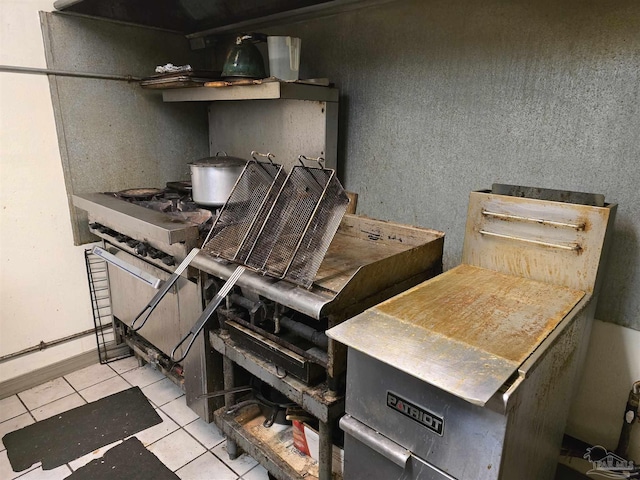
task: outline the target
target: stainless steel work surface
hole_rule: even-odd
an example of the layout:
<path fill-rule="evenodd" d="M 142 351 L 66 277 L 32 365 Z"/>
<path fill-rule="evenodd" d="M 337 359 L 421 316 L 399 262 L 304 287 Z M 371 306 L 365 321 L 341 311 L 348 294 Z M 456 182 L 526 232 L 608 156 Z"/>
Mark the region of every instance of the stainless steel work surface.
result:
<path fill-rule="evenodd" d="M 571 310 L 584 295 L 582 291 L 503 274 L 490 270 L 463 264 L 386 301 L 327 331 L 331 338 L 477 405 L 484 405 Z"/>
<path fill-rule="evenodd" d="M 382 287 L 371 285 L 377 282 L 384 282 L 384 288 L 391 282 L 396 283 L 408 277 L 428 269 L 435 263 L 439 263 L 442 252 L 444 233 L 436 230 L 393 223 L 355 215 L 345 215 L 314 280 L 314 285 L 339 294 L 356 280 L 364 290 L 377 291 Z"/>
<path fill-rule="evenodd" d="M 369 239 L 346 235 L 340 230 L 333 240 L 317 274 L 314 283 L 329 291 L 338 292 L 346 285 L 351 278 L 363 265 L 367 265 L 401 253 L 407 250 L 411 245 L 397 242 L 393 243 L 373 242 Z"/>
<path fill-rule="evenodd" d="M 345 214 L 338 230 L 332 241 L 310 289 L 301 288 L 289 282 L 267 277 L 249 270 L 241 276 L 237 284 L 317 319 L 353 306 L 380 292 L 389 291 L 406 282 L 412 286 L 440 272 L 444 237 L 443 232 L 373 219 L 355 215 Z M 215 258 L 201 251 L 191 263 L 194 267 L 224 279 L 228 279 L 236 266 L 220 259 Z M 387 298 L 397 291 L 381 298 Z"/>
<path fill-rule="evenodd" d="M 189 222 L 176 220 L 164 213 L 145 208 L 141 206 L 126 202 L 119 198 L 101 193 L 73 194 L 73 204 L 77 207 L 88 212 L 99 222 L 112 228 L 119 230 L 125 229 L 132 235 L 137 233 L 140 238 L 160 241 L 168 245 L 179 242 L 195 242 L 199 236 L 197 225 Z"/>

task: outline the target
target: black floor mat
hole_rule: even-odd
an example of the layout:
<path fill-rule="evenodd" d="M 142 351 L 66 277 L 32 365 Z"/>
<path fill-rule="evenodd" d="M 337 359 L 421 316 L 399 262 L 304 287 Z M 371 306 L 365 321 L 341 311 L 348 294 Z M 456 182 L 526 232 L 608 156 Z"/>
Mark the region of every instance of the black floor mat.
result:
<path fill-rule="evenodd" d="M 68 411 L 7 434 L 3 438 L 9 460 L 14 471 L 19 472 L 40 461 L 44 470 L 52 469 L 69 462 L 103 446 L 125 438 L 149 427 L 161 423 L 161 419 L 142 392 L 137 386 Z"/>
<path fill-rule="evenodd" d="M 180 478 L 166 467 L 153 453 L 149 452 L 137 438 L 133 437 L 107 451 L 103 457 L 94 460 L 77 470 L 64 480 L 112 480 L 116 479 L 139 480 L 175 480 Z"/>

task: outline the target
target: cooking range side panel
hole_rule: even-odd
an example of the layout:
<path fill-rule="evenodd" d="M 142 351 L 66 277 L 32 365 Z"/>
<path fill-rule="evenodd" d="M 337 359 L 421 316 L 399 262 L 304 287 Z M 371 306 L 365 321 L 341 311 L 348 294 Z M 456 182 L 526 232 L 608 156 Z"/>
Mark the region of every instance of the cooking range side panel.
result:
<path fill-rule="evenodd" d="M 492 410 L 474 405 L 430 385 L 356 350 L 349 348 L 348 355 L 346 413 L 371 429 L 412 453 L 416 457 L 425 461 L 458 480 L 496 480 L 499 473 L 507 421 L 507 417 Z M 349 453 L 345 446 L 345 469 L 349 459 Z"/>
<path fill-rule="evenodd" d="M 587 352 L 596 303 L 595 299 L 582 303 L 581 310 L 558 327 L 559 332 L 551 348 L 544 349 L 539 358 L 534 354 L 521 368 L 526 378 L 511 395 L 508 401 L 516 407 L 510 410 L 501 478 L 508 480 L 512 478 L 523 478 L 537 480 L 550 480 L 555 478 L 559 454 L 566 428 L 567 420 Z M 521 472 L 527 472 L 526 478 Z"/>
<path fill-rule="evenodd" d="M 222 369 L 222 356 L 211 348 L 208 342 L 209 334 L 209 328 L 215 319 L 211 319 L 200 334 L 196 338 L 190 351 L 182 364 L 187 407 L 189 407 L 208 423 L 213 422 L 213 411 L 223 406 L 223 397 L 203 398 L 204 394 L 224 389 Z M 198 270 L 198 280 L 197 289 L 190 288 L 192 284 L 187 288 L 181 288 L 178 293 L 180 325 L 182 335 L 186 334 L 194 325 L 204 309 L 205 302 L 202 296 L 205 296 L 206 274 Z"/>

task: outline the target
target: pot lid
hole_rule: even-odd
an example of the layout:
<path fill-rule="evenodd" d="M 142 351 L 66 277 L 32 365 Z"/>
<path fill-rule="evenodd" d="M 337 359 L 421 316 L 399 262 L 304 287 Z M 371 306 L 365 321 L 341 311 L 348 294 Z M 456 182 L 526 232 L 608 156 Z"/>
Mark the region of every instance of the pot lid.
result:
<path fill-rule="evenodd" d="M 247 160 L 237 157 L 228 156 L 220 155 L 215 156 L 202 158 L 188 164 L 190 165 L 204 167 L 215 167 L 220 168 L 229 167 L 243 167 L 247 164 Z"/>

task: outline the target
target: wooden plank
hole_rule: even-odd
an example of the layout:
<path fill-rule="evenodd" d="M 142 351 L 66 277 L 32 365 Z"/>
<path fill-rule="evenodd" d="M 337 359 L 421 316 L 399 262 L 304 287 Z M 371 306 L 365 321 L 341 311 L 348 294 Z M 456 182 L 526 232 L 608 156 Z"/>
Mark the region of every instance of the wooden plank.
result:
<path fill-rule="evenodd" d="M 318 463 L 310 457 L 304 455 L 297 451 L 293 445 L 293 438 L 292 427 L 283 428 L 275 425 L 270 428 L 266 428 L 262 425 L 265 419 L 257 406 L 250 406 L 235 414 L 226 414 L 226 407 L 215 412 L 214 417 L 215 422 L 227 436 L 237 442 L 246 452 L 257 460 L 278 478 L 314 480 L 318 480 L 319 476 Z"/>

